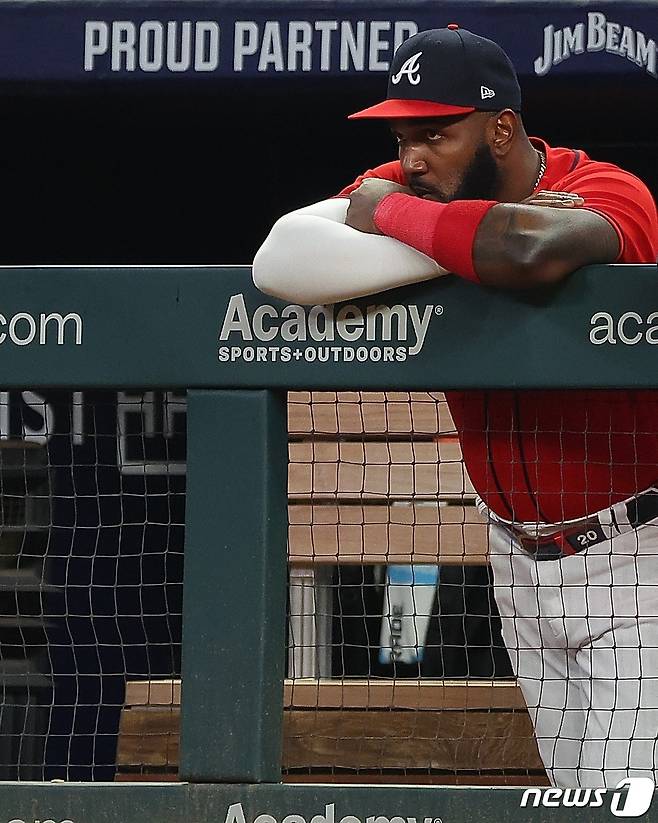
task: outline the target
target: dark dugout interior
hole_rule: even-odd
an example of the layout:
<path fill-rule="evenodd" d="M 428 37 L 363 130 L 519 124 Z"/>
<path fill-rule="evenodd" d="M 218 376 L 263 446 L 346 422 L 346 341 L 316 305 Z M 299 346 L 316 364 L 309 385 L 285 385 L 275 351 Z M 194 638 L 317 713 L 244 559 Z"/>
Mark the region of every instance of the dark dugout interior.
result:
<path fill-rule="evenodd" d="M 248 264 L 275 218 L 291 209 L 332 195 L 366 168 L 394 158 L 395 148 L 384 123 L 348 123 L 345 115 L 383 97 L 386 85 L 384 76 L 362 78 L 294 80 L 276 78 L 198 86 L 183 83 L 112 87 L 98 85 L 79 92 L 68 88 L 41 90 L 6 88 L 2 90 L 2 192 L 5 205 L 0 264 Z M 615 162 L 643 178 L 658 197 L 658 136 L 655 123 L 658 86 L 656 80 L 635 69 L 627 75 L 531 79 L 522 80 L 526 129 L 552 144 L 584 149 L 594 158 Z"/>

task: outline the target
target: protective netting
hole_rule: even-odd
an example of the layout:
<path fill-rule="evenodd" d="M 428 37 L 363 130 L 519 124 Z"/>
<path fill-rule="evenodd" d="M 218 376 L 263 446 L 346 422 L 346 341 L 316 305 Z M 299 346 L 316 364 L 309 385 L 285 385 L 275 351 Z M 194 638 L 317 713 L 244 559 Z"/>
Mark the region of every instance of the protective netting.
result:
<path fill-rule="evenodd" d="M 653 393 L 542 394 L 508 393 L 509 420 L 480 392 L 484 410 L 477 420 L 460 419 L 460 440 L 443 394 L 423 392 L 296 392 L 289 394 L 289 602 L 282 767 L 286 780 L 519 784 L 554 779 L 564 785 L 612 784 L 630 769 L 651 772 L 658 719 L 658 596 L 654 524 L 658 517 L 658 493 L 648 490 L 658 461 Z M 5 779 L 176 779 L 178 767 L 186 410 L 184 393 L 124 392 L 0 392 L 0 778 Z M 499 512 L 507 505 L 535 515 L 502 527 L 482 511 L 462 457 L 471 434 L 486 447 L 487 460 L 470 459 L 485 495 Z M 587 507 L 597 515 L 569 525 L 569 507 Z M 550 428 L 539 429 L 540 399 L 554 418 Z M 546 512 L 561 526 L 537 530 Z M 539 431 L 543 450 L 553 448 L 553 459 L 539 460 Z M 577 426 L 578 404 L 587 402 L 588 416 Z"/>
<path fill-rule="evenodd" d="M 3 392 L 0 397 L 0 478 L 1 512 L 0 543 L 0 696 L 0 776 L 4 779 L 112 779 L 115 772 L 117 737 L 127 679 L 172 676 L 180 672 L 181 597 L 184 502 L 185 439 L 184 396 L 171 392 L 128 393 L 118 392 Z"/>

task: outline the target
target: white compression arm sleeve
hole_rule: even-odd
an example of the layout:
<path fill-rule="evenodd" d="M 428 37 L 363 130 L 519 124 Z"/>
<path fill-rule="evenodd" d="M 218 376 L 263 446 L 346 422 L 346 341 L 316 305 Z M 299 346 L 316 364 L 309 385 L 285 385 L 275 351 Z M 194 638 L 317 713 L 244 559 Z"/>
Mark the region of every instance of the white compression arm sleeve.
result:
<path fill-rule="evenodd" d="M 268 294 L 287 300 L 309 304 L 326 304 L 354 298 L 438 277 L 448 273 L 426 255 L 392 238 L 360 232 L 344 224 L 349 202 L 345 197 L 320 202 L 285 215 L 277 221 L 253 260 L 253 279 L 258 288 Z"/>

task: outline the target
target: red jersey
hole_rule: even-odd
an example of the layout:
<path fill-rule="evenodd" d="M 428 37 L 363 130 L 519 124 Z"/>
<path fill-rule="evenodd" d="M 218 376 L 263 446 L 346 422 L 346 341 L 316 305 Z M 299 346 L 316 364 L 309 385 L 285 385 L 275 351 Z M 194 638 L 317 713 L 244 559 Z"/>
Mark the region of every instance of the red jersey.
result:
<path fill-rule="evenodd" d="M 459 433 L 465 463 L 478 494 L 498 516 L 512 521 L 557 523 L 594 513 L 658 483 L 658 391 L 598 390 L 449 391 L 446 396 Z M 584 207 L 603 215 L 614 227 L 621 241 L 617 263 L 655 263 L 658 256 L 658 217 L 652 196 L 640 179 L 610 163 L 592 161 L 583 151 L 549 147 L 544 141 L 531 137 L 532 144 L 546 153 L 547 166 L 538 190 L 575 192 L 585 199 Z M 369 176 L 407 184 L 399 161 L 394 161 L 368 171 L 339 194 L 347 195 Z"/>

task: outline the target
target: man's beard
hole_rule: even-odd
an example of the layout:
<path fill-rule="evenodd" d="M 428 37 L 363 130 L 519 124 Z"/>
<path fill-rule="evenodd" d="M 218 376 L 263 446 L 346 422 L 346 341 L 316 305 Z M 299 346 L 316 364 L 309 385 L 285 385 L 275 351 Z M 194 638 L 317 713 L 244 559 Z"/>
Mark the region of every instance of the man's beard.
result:
<path fill-rule="evenodd" d="M 472 160 L 466 169 L 457 190 L 450 196 L 446 202 L 453 200 L 495 200 L 499 185 L 499 170 L 489 146 L 484 142 L 476 151 Z"/>
<path fill-rule="evenodd" d="M 499 187 L 499 171 L 494 158 L 489 147 L 486 143 L 482 143 L 475 152 L 474 156 L 465 170 L 455 191 L 449 194 L 437 187 L 429 188 L 419 183 L 415 185 L 412 179 L 409 183 L 410 187 L 419 197 L 426 195 L 431 199 L 444 203 L 456 200 L 495 200 Z"/>

